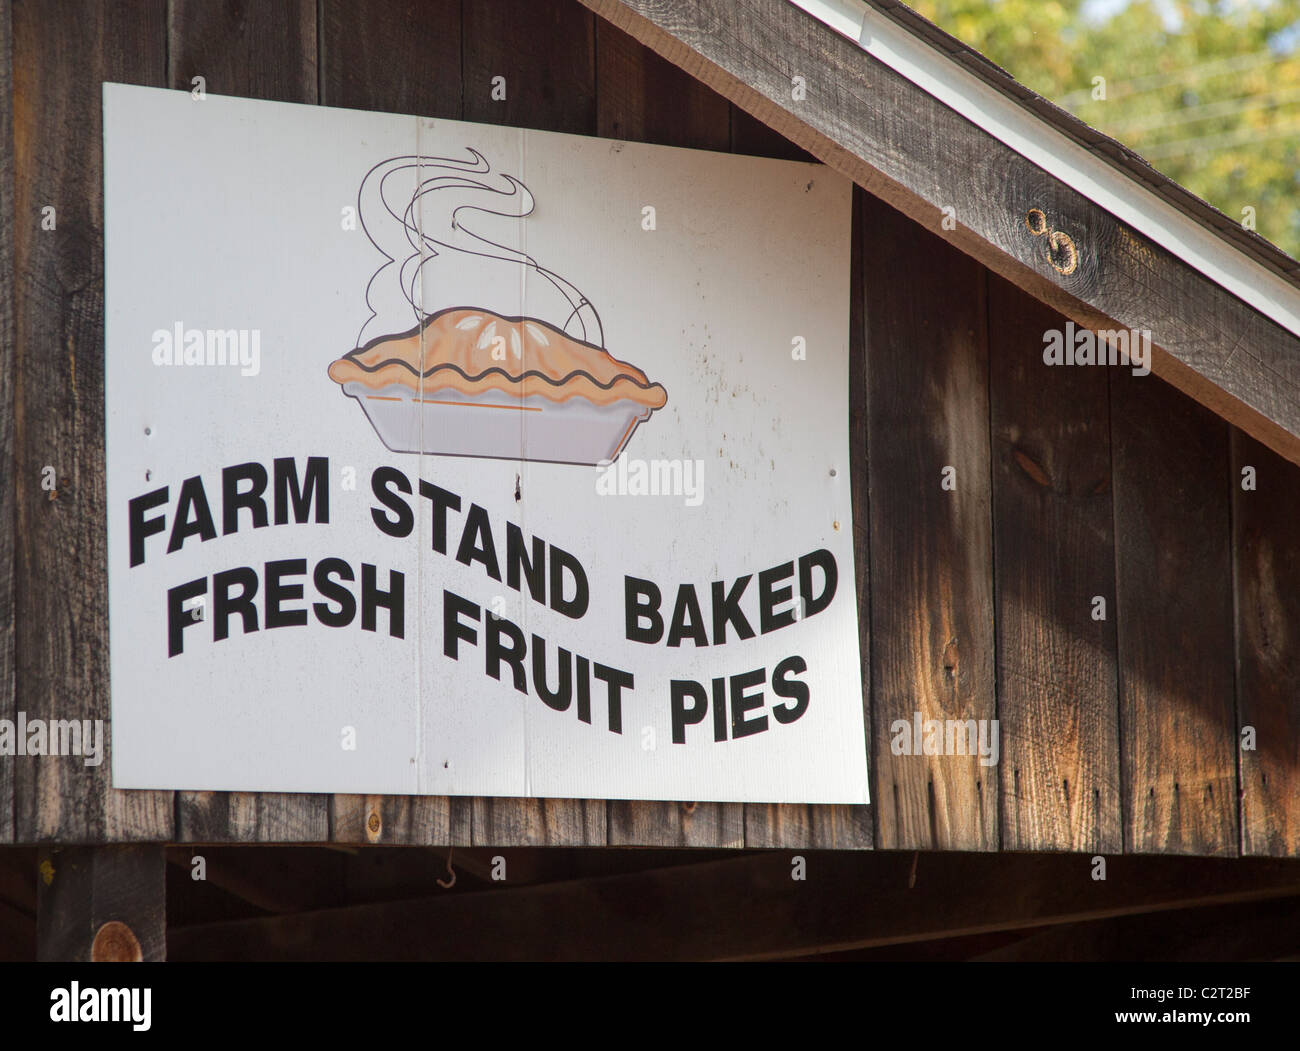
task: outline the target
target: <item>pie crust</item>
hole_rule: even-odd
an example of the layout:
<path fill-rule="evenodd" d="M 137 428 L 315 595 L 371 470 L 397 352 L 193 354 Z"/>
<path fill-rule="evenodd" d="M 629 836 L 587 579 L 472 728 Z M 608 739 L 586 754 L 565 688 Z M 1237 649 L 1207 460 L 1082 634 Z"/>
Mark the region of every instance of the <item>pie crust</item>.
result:
<path fill-rule="evenodd" d="M 575 339 L 539 318 L 506 317 L 484 309 L 457 307 L 438 312 L 408 332 L 377 338 L 331 363 L 328 375 L 362 405 L 381 439 L 391 450 L 595 464 L 614 460 L 638 425 L 667 403 L 667 392 L 636 367 L 615 358 L 600 347 Z"/>

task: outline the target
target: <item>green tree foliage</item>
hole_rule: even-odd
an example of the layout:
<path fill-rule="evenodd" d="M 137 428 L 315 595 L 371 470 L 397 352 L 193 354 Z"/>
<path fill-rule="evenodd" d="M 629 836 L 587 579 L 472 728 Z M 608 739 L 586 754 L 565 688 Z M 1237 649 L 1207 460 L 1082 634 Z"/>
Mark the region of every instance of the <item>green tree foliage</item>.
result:
<path fill-rule="evenodd" d="M 1009 71 L 1019 81 L 1140 154 L 1157 169 L 1240 222 L 1252 208 L 1257 231 L 1293 256 L 1300 257 L 1300 0 L 908 0 L 917 11 Z"/>

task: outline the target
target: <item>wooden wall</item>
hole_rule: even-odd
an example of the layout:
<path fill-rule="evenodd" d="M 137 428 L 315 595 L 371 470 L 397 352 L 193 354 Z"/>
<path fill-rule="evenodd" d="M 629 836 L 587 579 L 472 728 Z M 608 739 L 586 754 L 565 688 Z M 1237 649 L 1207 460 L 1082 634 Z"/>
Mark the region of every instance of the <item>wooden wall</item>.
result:
<path fill-rule="evenodd" d="M 1300 855 L 1300 539 L 1300 472 L 1158 380 L 1117 369 L 1043 367 L 1042 332 L 1065 321 L 940 239 L 859 190 L 854 201 L 851 410 L 855 529 L 873 807 L 112 791 L 108 763 L 90 770 L 77 759 L 0 759 L 0 842 L 213 841 L 532 845 L 744 846 Z M 801 157 L 785 140 L 570 0 L 123 0 L 14 1 L 0 18 L 0 212 L 0 343 L 0 716 L 108 718 L 104 473 L 101 81 L 111 80 L 188 90 L 197 75 L 212 93 L 466 119 L 734 152 Z M 963 757 L 892 756 L 890 724 L 917 711 L 933 718 L 1000 719 L 1002 760 L 992 768 Z M 490 100 L 490 78 L 507 76 L 507 102 Z M 1257 468 L 1258 489 L 1240 489 L 1241 466 Z M 1254 726 L 1258 748 L 1240 751 L 1239 732 Z M 45 206 L 57 208 L 56 230 L 40 229 Z M 40 488 L 47 465 L 58 479 L 54 496 Z M 956 490 L 940 488 L 943 468 L 956 468 Z"/>

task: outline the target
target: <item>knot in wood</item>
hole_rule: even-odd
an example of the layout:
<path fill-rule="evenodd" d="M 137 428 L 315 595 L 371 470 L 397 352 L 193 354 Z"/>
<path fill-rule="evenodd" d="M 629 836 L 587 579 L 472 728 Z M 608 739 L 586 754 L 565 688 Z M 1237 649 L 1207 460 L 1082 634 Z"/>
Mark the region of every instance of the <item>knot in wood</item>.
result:
<path fill-rule="evenodd" d="M 1048 231 L 1047 220 L 1045 214 L 1041 209 L 1035 208 L 1031 208 L 1026 214 L 1025 219 L 1025 223 L 1028 230 L 1035 236 L 1040 236 Z"/>
<path fill-rule="evenodd" d="M 1077 272 L 1080 260 L 1080 253 L 1072 237 L 1063 231 L 1052 229 L 1043 210 L 1038 208 L 1030 208 L 1025 215 L 1025 226 L 1034 237 L 1047 235 L 1047 261 L 1051 267 L 1065 277 Z"/>
<path fill-rule="evenodd" d="M 1048 240 L 1048 262 L 1060 273 L 1065 276 L 1072 274 L 1077 270 L 1079 261 L 1079 254 L 1074 242 L 1070 236 L 1060 231 L 1051 231 Z"/>

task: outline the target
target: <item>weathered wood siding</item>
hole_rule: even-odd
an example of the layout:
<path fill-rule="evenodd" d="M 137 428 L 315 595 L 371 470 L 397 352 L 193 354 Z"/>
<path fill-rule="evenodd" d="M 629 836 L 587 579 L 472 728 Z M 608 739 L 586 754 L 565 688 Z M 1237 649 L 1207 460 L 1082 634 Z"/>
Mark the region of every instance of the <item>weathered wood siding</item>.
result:
<path fill-rule="evenodd" d="M 1107 373 L 1103 368 L 1048 368 L 1042 364 L 1043 332 L 1060 324 L 1058 315 L 1000 277 L 990 275 L 989 313 L 998 702 L 1001 736 L 1002 846 L 1007 850 L 1058 849 L 1108 853 L 1122 848 L 1116 649 L 1114 518 L 1111 487 L 1111 448 Z"/>
<path fill-rule="evenodd" d="M 993 584 L 989 443 L 986 275 L 980 265 L 872 197 L 863 218 L 867 339 L 870 619 L 875 748 L 871 755 L 879 846 L 888 848 L 997 850 L 999 837 L 995 768 L 980 767 L 977 756 L 894 756 L 891 726 L 898 719 L 911 726 L 917 711 L 923 719 L 996 719 L 993 665 Z"/>
<path fill-rule="evenodd" d="M 14 435 L 15 341 L 13 247 L 13 162 L 12 107 L 0 105 L 0 230 L 5 231 L 0 236 L 0 718 L 13 719 L 15 712 L 15 631 L 15 566 Z M 14 763 L 0 759 L 0 844 L 11 841 L 14 834 Z M 10 7 L 0 8 L 0 99 L 12 98 L 11 31 Z"/>
<path fill-rule="evenodd" d="M 101 82 L 107 80 L 165 87 L 168 13 L 165 0 L 144 0 L 118 5 L 23 2 L 12 5 L 14 212 L 2 224 L 14 233 L 16 330 L 15 411 L 5 424 L 14 427 L 13 489 L 16 502 L 16 709 L 35 719 L 109 718 L 104 451 L 104 313 Z M 111 791 L 109 761 L 89 769 L 78 756 L 2 759 L 14 765 L 16 836 L 21 841 L 159 840 L 175 834 L 172 793 Z M 55 228 L 42 230 L 42 210 L 54 208 Z M 54 472 L 55 498 L 41 486 L 49 467 Z"/>
<path fill-rule="evenodd" d="M 1044 367 L 1041 335 L 1065 319 L 861 189 L 854 198 L 850 411 L 858 600 L 873 807 L 818 807 L 733 804 L 112 791 L 109 762 L 90 770 L 77 759 L 0 759 L 0 842 L 218 841 L 529 845 L 748 846 L 1300 855 L 1300 539 L 1300 471 L 1156 379 L 1119 370 Z M 197 75 L 213 93 L 492 122 L 716 150 L 805 158 L 799 148 L 572 0 L 291 0 L 133 0 L 113 5 L 19 1 L 0 10 L 0 223 L 0 332 L 0 716 L 108 718 L 104 473 L 101 80 L 188 89 Z M 893 755 L 891 725 L 919 710 L 927 718 L 1000 720 L 1001 762 L 989 768 L 971 757 Z M 489 98 L 495 75 L 507 77 L 507 101 Z M 41 230 L 41 208 L 57 208 L 57 229 Z M 1241 489 L 1241 467 L 1257 468 L 1257 489 Z M 56 471 L 55 497 L 40 488 L 46 465 Z M 1256 751 L 1239 750 L 1243 728 L 1254 728 Z"/>

